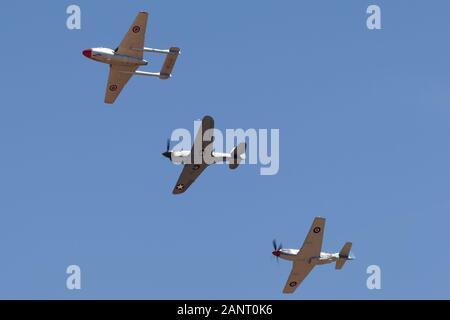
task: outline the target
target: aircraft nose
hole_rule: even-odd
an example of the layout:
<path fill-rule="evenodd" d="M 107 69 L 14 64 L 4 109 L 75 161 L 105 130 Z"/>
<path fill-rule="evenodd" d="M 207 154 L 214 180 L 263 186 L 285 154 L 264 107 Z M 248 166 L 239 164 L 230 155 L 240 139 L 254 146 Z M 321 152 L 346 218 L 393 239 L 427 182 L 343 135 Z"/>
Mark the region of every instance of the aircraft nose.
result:
<path fill-rule="evenodd" d="M 280 255 L 280 251 L 278 250 L 274 251 L 273 250 L 272 254 L 277 257 L 281 256 Z"/>
<path fill-rule="evenodd" d="M 92 57 L 92 49 L 87 49 L 82 52 L 82 53 L 85 57 L 90 58 Z"/>
<path fill-rule="evenodd" d="M 162 153 L 163 156 L 167 158 L 171 159 L 171 152 L 169 151 L 165 151 L 167 152 Z"/>

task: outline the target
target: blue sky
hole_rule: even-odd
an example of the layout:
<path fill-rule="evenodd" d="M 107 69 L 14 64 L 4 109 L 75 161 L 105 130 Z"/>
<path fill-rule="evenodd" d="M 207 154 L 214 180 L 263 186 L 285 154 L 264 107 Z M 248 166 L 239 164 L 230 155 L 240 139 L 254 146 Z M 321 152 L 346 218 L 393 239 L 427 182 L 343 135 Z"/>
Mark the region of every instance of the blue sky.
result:
<path fill-rule="evenodd" d="M 450 203 L 450 55 L 448 15 L 449 1 L 265 1 L 251 2 L 233 1 L 120 1 L 109 7 L 109 1 L 45 1 L 0 2 L 2 61 L 0 124 L 0 298 L 116 299 L 340 299 L 449 298 L 450 259 L 447 253 Z M 243 166 L 234 172 L 221 165 L 209 168 L 185 195 L 175 197 L 170 193 L 181 169 L 161 156 L 167 138 L 176 127 L 192 129 L 193 121 L 207 114 L 214 116 L 217 128 L 280 128 L 280 172 L 274 176 L 260 176 L 258 166 Z M 164 48 L 176 44 L 183 49 L 171 81 L 134 77 L 113 107 L 102 104 L 108 67 L 88 60 L 80 54 L 83 49 L 96 46 L 116 47 L 139 10 L 150 10 L 147 46 Z M 332 265 L 318 266 L 292 297 L 280 294 L 292 266 L 286 260 L 277 264 L 271 255 L 271 240 L 277 237 L 286 247 L 299 248 L 314 217 L 318 215 L 328 218 L 323 250 L 337 252 L 346 241 L 353 241 L 356 259 L 337 272 Z M 70 32 L 66 27 L 66 7 L 72 3 L 82 6 L 82 30 Z M 366 27 L 366 7 L 375 3 L 381 6 L 383 31 L 369 31 Z M 66 290 L 66 268 L 75 263 L 82 269 L 82 291 Z M 382 290 L 366 289 L 366 267 L 376 264 L 382 269 Z M 151 65 L 147 69 L 158 70 L 162 58 L 148 55 Z"/>

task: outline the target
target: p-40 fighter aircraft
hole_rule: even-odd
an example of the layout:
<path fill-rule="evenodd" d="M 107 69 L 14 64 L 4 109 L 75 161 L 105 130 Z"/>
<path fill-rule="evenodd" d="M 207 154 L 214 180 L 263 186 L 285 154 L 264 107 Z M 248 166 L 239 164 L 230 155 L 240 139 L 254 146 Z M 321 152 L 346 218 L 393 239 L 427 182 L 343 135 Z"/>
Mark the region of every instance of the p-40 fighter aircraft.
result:
<path fill-rule="evenodd" d="M 162 155 L 170 160 L 174 163 L 180 163 L 185 165 L 172 193 L 174 194 L 180 194 L 185 192 L 198 177 L 209 165 L 222 162 L 228 162 L 230 169 L 236 169 L 239 165 L 241 161 L 245 159 L 246 146 L 245 142 L 240 144 L 229 153 L 225 153 L 215 152 L 213 148 L 214 144 L 214 119 L 208 115 L 203 118 L 193 146 L 191 151 L 170 151 L 170 138 L 167 143 L 167 149 Z"/>
<path fill-rule="evenodd" d="M 173 47 L 168 50 L 155 49 L 144 47 L 145 36 L 148 16 L 148 12 L 140 12 L 117 49 L 113 50 L 108 48 L 93 48 L 84 50 L 83 55 L 92 60 L 110 65 L 109 77 L 104 101 L 108 104 L 113 104 L 131 77 L 135 75 L 158 77 L 161 79 L 167 79 L 171 77 L 171 73 L 173 69 L 180 51 L 178 47 Z M 137 71 L 140 66 L 148 65 L 148 61 L 143 59 L 144 52 L 152 52 L 166 54 L 167 56 L 160 72 L 156 73 L 149 72 Z"/>
<path fill-rule="evenodd" d="M 350 252 L 352 245 L 351 241 L 346 243 L 339 253 L 329 253 L 321 252 L 323 236 L 325 224 L 325 218 L 317 217 L 314 221 L 304 242 L 300 250 L 292 249 L 283 249 L 281 244 L 277 247 L 275 239 L 273 242 L 274 251 L 272 253 L 275 257 L 291 261 L 293 262 L 293 267 L 283 291 L 285 294 L 293 293 L 316 265 L 328 264 L 331 263 L 336 262 L 335 269 L 341 269 L 347 260 L 355 260 L 350 254 Z"/>

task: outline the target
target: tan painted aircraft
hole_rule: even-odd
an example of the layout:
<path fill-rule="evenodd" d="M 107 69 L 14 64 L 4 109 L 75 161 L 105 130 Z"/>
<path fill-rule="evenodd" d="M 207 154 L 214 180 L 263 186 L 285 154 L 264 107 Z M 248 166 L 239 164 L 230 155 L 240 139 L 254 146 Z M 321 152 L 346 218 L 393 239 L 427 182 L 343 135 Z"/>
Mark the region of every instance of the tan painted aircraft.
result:
<path fill-rule="evenodd" d="M 350 251 L 352 246 L 352 242 L 347 242 L 343 247 L 339 253 L 329 253 L 321 252 L 321 250 L 326 218 L 316 217 L 300 250 L 294 249 L 283 249 L 281 243 L 278 247 L 275 240 L 273 242 L 274 251 L 272 253 L 275 257 L 291 261 L 293 262 L 292 270 L 284 288 L 283 293 L 289 294 L 295 292 L 295 291 L 309 274 L 313 268 L 317 265 L 327 264 L 336 262 L 335 269 L 340 270 L 344 265 L 347 260 L 354 260 L 355 258 L 351 256 Z"/>
<path fill-rule="evenodd" d="M 191 150 L 184 150 L 176 151 L 170 150 L 170 139 L 168 140 L 167 149 L 162 155 L 172 161 L 173 163 L 184 164 L 183 170 L 173 190 L 175 195 L 184 193 L 209 165 L 226 162 L 229 164 L 229 168 L 233 170 L 238 167 L 241 161 L 245 159 L 246 143 L 241 143 L 229 153 L 223 153 L 214 151 L 214 119 L 210 116 L 205 116 L 200 127 Z"/>
<path fill-rule="evenodd" d="M 113 104 L 131 77 L 135 75 L 157 77 L 164 80 L 170 78 L 171 74 L 180 51 L 178 47 L 173 47 L 167 50 L 148 48 L 144 47 L 145 36 L 148 17 L 148 12 L 140 12 L 117 49 L 113 50 L 108 48 L 93 48 L 87 49 L 82 52 L 84 56 L 95 61 L 108 64 L 110 65 L 109 77 L 104 101 L 108 104 Z M 136 71 L 141 66 L 148 65 L 148 61 L 143 59 L 144 52 L 150 52 L 166 54 L 167 56 L 163 65 L 159 73 Z"/>

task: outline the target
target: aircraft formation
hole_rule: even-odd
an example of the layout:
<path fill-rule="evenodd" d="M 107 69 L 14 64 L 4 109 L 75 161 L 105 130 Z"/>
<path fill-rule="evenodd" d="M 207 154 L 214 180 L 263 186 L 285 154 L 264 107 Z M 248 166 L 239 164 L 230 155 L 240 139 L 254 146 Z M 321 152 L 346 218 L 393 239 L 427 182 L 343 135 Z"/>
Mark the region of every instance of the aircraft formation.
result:
<path fill-rule="evenodd" d="M 91 48 L 83 50 L 82 54 L 89 59 L 109 65 L 109 73 L 104 100 L 105 104 L 113 104 L 116 100 L 133 75 L 155 77 L 164 80 L 171 78 L 174 67 L 180 52 L 179 47 L 172 47 L 164 50 L 160 49 L 148 48 L 144 46 L 148 17 L 148 12 L 139 12 L 122 41 L 116 49 L 104 48 Z M 213 148 L 214 138 L 213 134 L 214 120 L 211 116 L 206 116 L 202 119 L 202 123 L 191 150 L 182 151 L 170 150 L 170 140 L 168 140 L 166 151 L 161 154 L 175 163 L 184 165 L 179 178 L 174 187 L 172 194 L 177 195 L 185 193 L 188 189 L 204 171 L 209 166 L 216 163 L 228 163 L 230 169 L 237 169 L 241 161 L 245 160 L 247 147 L 245 143 L 241 143 L 228 153 L 215 152 Z M 347 261 L 355 259 L 350 253 L 352 242 L 347 242 L 338 253 L 329 253 L 321 252 L 326 218 L 318 217 L 314 220 L 301 248 L 297 249 L 285 249 L 274 240 L 272 254 L 278 259 L 292 261 L 292 269 L 282 293 L 290 294 L 294 292 L 309 274 L 315 266 L 325 264 L 334 263 L 337 270 L 341 269 Z M 164 54 L 166 58 L 159 72 L 152 72 L 138 71 L 140 67 L 148 65 L 148 61 L 143 58 L 145 52 Z M 210 132 L 209 142 L 204 138 Z"/>

